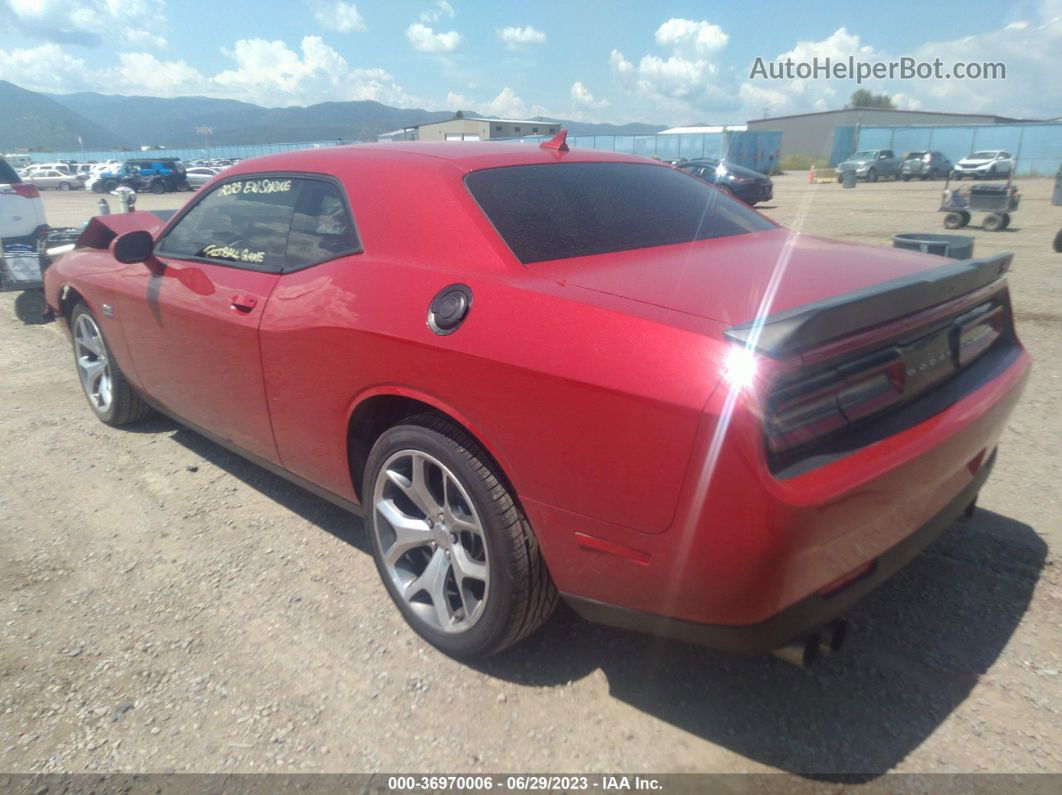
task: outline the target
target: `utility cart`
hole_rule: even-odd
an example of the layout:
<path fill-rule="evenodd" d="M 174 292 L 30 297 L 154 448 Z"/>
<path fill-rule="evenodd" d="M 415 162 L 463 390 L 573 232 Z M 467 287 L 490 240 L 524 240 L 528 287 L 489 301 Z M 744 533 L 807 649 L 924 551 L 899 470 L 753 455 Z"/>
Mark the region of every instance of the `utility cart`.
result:
<path fill-rule="evenodd" d="M 950 173 L 945 184 L 939 211 L 946 213 L 943 226 L 948 229 L 958 229 L 969 225 L 973 212 L 982 212 L 986 214 L 981 227 L 987 231 L 998 231 L 1009 227 L 1011 214 L 1018 209 L 1020 198 L 1018 190 L 1012 183 L 1012 178 L 1009 174 L 1005 184 L 974 184 L 969 187 L 950 189 Z"/>
<path fill-rule="evenodd" d="M 0 292 L 22 292 L 15 300 L 15 313 L 25 323 L 43 323 L 46 306 L 43 289 L 42 266 L 42 256 L 39 248 L 21 243 L 10 243 L 0 240 Z"/>

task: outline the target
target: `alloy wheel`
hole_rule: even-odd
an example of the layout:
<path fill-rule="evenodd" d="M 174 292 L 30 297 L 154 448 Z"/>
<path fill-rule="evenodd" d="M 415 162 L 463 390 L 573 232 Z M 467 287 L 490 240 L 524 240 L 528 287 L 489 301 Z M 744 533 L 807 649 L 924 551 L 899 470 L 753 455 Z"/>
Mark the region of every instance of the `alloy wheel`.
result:
<path fill-rule="evenodd" d="M 407 449 L 392 454 L 381 468 L 374 484 L 373 499 L 374 520 L 372 524 L 386 573 L 397 594 L 415 617 L 433 629 L 449 633 L 468 631 L 483 615 L 490 586 L 490 562 L 483 523 L 467 490 L 452 470 L 436 458 L 421 450 Z"/>
<path fill-rule="evenodd" d="M 86 313 L 80 315 L 75 323 L 74 336 L 75 357 L 81 384 L 90 402 L 97 411 L 102 413 L 108 410 L 112 401 L 112 391 L 113 383 L 108 355 L 100 330 L 92 317 Z"/>

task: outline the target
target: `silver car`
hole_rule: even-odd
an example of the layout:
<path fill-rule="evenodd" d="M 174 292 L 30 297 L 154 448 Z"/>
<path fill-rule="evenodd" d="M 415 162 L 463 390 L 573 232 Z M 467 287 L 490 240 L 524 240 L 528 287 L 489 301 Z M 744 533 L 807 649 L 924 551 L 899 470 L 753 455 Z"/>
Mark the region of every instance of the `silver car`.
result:
<path fill-rule="evenodd" d="M 186 176 L 189 187 L 195 190 L 201 187 L 220 172 L 220 169 L 209 167 L 194 167 L 186 169 Z"/>
<path fill-rule="evenodd" d="M 38 189 L 47 189 L 51 188 L 66 191 L 83 188 L 82 180 L 70 174 L 54 169 L 33 169 L 28 176 L 28 181 L 32 182 Z"/>

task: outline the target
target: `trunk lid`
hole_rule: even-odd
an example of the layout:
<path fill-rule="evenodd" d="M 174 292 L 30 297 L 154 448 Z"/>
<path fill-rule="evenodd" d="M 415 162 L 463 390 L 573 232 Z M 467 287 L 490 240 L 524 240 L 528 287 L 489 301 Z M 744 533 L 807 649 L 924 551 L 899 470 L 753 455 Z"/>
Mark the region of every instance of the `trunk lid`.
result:
<path fill-rule="evenodd" d="M 745 323 L 762 314 L 772 315 L 860 290 L 937 267 L 951 261 L 919 253 L 796 235 L 782 228 L 697 242 L 538 263 L 528 266 L 539 275 L 569 286 L 615 296 L 719 322 L 728 326 Z"/>

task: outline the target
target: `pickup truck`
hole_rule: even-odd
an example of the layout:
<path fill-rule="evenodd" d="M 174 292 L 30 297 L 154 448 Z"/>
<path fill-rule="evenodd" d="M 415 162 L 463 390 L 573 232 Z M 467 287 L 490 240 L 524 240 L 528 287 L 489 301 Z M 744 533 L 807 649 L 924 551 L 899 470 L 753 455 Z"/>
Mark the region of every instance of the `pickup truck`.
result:
<path fill-rule="evenodd" d="M 880 176 L 891 176 L 899 179 L 903 159 L 894 155 L 892 150 L 882 149 L 880 150 L 867 150 L 856 152 L 836 167 L 838 183 L 843 181 L 843 172 L 847 170 L 855 170 L 857 178 L 863 178 L 870 182 L 875 182 Z"/>

